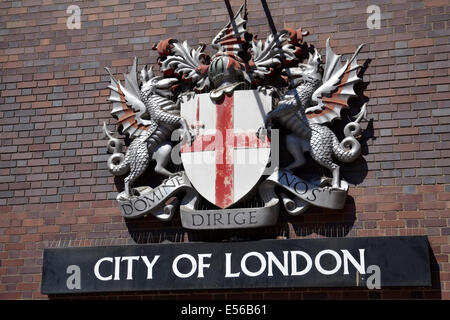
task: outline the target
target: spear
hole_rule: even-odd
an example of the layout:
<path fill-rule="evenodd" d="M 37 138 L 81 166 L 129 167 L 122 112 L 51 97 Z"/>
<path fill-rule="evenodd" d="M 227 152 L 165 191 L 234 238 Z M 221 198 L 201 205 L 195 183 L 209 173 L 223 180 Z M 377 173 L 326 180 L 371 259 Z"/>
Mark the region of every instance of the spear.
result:
<path fill-rule="evenodd" d="M 233 14 L 232 8 L 230 4 L 229 0 L 224 0 L 225 3 L 227 8 L 228 13 L 230 17 L 230 21 L 233 21 L 234 17 L 234 12 Z"/>
<path fill-rule="evenodd" d="M 230 19 L 230 22 L 235 33 L 236 34 L 238 34 L 238 32 L 236 24 L 234 18 L 234 14 L 232 10 L 231 4 L 230 4 L 229 0 L 224 0 Z M 245 7 L 246 9 L 246 5 L 245 3 Z"/>
<path fill-rule="evenodd" d="M 261 0 L 262 5 L 270 27 L 272 32 L 274 36 L 278 33 L 277 32 L 274 22 L 267 4 L 266 0 Z"/>
<path fill-rule="evenodd" d="M 274 37 L 274 41 L 276 41 L 277 45 L 277 46 L 281 47 L 281 44 L 277 36 L 277 31 L 272 17 L 268 6 L 266 0 L 261 0 L 262 5 L 266 16 L 268 21 L 269 26 Z M 293 83 L 292 76 L 290 71 L 289 68 L 285 68 L 285 71 L 288 77 L 289 84 L 292 85 Z M 302 105 L 298 95 L 294 95 L 294 96 L 298 105 Z M 300 119 L 304 124 L 307 127 L 309 127 L 309 124 L 305 123 L 303 119 Z M 283 58 L 285 57 L 283 53 L 284 52 L 280 52 L 281 57 Z"/>
<path fill-rule="evenodd" d="M 261 0 L 262 5 L 266 16 L 268 21 L 269 26 L 274 37 L 274 41 L 278 44 L 277 45 L 281 47 L 281 42 L 280 44 L 279 40 L 276 35 L 277 35 L 277 31 L 272 17 L 268 6 L 266 0 Z M 291 75 L 289 69 L 289 68 L 286 68 L 285 70 L 289 78 L 289 80 Z M 296 99 L 298 103 L 300 102 L 298 99 L 297 95 L 296 98 Z M 281 55 L 284 59 L 284 55 L 281 51 Z"/>

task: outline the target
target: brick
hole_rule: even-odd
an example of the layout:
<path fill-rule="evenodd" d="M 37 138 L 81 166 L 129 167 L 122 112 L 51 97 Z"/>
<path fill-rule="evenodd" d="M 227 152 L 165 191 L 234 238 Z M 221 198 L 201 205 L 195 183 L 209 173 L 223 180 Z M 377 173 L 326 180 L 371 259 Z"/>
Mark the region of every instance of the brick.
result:
<path fill-rule="evenodd" d="M 414 127 L 410 127 L 412 128 L 394 128 L 393 131 L 393 135 L 397 136 L 400 135 L 414 135 L 419 133 L 419 132 L 418 128 Z"/>
<path fill-rule="evenodd" d="M 22 225 L 25 227 L 36 226 L 43 225 L 43 219 L 24 219 Z"/>
<path fill-rule="evenodd" d="M 408 45 L 410 48 L 419 47 L 428 47 L 433 45 L 433 39 L 427 38 L 423 39 L 416 39 L 410 40 L 408 41 Z"/>
<path fill-rule="evenodd" d="M 380 211 L 393 211 L 402 210 L 402 206 L 401 203 L 378 203 L 377 205 L 377 209 Z"/>

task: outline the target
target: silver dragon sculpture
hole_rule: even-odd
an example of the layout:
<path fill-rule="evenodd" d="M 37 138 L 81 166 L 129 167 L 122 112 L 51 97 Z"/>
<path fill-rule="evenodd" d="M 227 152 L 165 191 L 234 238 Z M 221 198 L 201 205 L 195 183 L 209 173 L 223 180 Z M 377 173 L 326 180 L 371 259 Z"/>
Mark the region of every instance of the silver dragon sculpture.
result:
<path fill-rule="evenodd" d="M 143 68 L 138 82 L 136 57 L 129 73 L 124 75 L 124 84 L 117 80 L 106 67 L 111 76 L 111 93 L 109 99 L 113 104 L 111 113 L 121 127 L 120 131 L 132 140 L 125 154 L 122 153 L 122 144 L 104 124 L 104 132 L 109 137 L 108 151 L 113 153 L 108 160 L 108 168 L 113 175 L 125 175 L 125 191 L 118 195 L 118 200 L 133 197 L 133 184 L 146 170 L 151 160 L 156 160 L 155 172 L 167 177 L 173 175 L 167 168 L 173 147 L 170 138 L 174 130 L 182 129 L 184 141 L 192 141 L 194 137 L 186 122 L 180 115 L 180 103 L 182 96 L 200 92 L 209 92 L 212 100 L 219 99 L 224 95 L 243 88 L 252 88 L 269 91 L 278 102 L 267 116 L 263 125 L 257 133 L 260 137 L 271 128 L 274 121 L 292 132 L 286 136 L 287 148 L 295 160 L 284 169 L 292 170 L 305 164 L 304 152 L 309 152 L 314 160 L 332 172 L 332 188 L 340 188 L 340 167 L 333 161 L 333 157 L 344 162 L 352 162 L 361 154 L 361 147 L 357 139 L 361 131 L 360 121 L 366 118 L 367 110 L 365 104 L 355 119 L 344 128 L 345 139 L 340 142 L 328 125 L 340 117 L 341 109 L 348 108 L 348 100 L 356 95 L 353 86 L 363 80 L 357 75 L 361 66 L 357 64 L 357 56 L 363 45 L 359 46 L 351 58 L 342 65 L 341 56 L 333 52 L 328 38 L 326 45 L 326 62 L 324 66 L 319 52 L 303 42 L 303 36 L 309 35 L 307 31 L 286 28 L 270 36 L 264 41 L 258 40 L 246 31 L 246 9 L 242 5 L 232 21 L 228 23 L 213 40 L 212 47 L 218 50 L 211 58 L 204 53 L 205 45 L 192 49 L 188 43 L 173 39 L 161 40 L 153 49 L 158 51 L 160 69 L 164 76 L 155 76 L 151 69 Z"/>
<path fill-rule="evenodd" d="M 367 119 L 367 109 L 365 103 L 355 120 L 347 124 L 344 129 L 345 139 L 339 142 L 335 134 L 327 125 L 336 119 L 340 119 L 340 112 L 343 107 L 348 107 L 348 99 L 358 96 L 354 90 L 354 85 L 362 80 L 357 73 L 361 66 L 357 64 L 356 58 L 363 45 L 359 46 L 351 58 L 343 66 L 340 60 L 341 56 L 334 53 L 330 46 L 330 39 L 326 41 L 326 63 L 322 74 L 322 59 L 316 48 L 313 54 L 310 53 L 307 63 L 300 63 L 295 67 L 287 68 L 284 73 L 290 78 L 290 88 L 281 98 L 276 108 L 266 116 L 265 123 L 261 129 L 271 127 L 270 123 L 275 120 L 282 126 L 293 132 L 286 137 L 286 147 L 295 160 L 285 168 L 289 170 L 305 165 L 306 160 L 303 154 L 308 151 L 314 160 L 332 172 L 332 188 L 340 188 L 340 168 L 333 160 L 333 156 L 344 163 L 353 162 L 361 154 L 361 146 L 357 139 L 361 132 L 360 120 Z"/>
<path fill-rule="evenodd" d="M 156 160 L 155 172 L 167 177 L 173 173 L 165 169 L 170 159 L 172 146 L 169 142 L 173 131 L 179 127 L 183 130 L 186 139 L 190 139 L 190 133 L 185 120 L 179 116 L 179 105 L 170 99 L 171 95 L 170 87 L 179 80 L 175 78 L 165 78 L 154 75 L 151 68 L 144 67 L 140 73 L 141 86 L 138 84 L 137 73 L 137 59 L 135 58 L 129 74 L 124 75 L 125 81 L 124 86 L 106 69 L 111 75 L 111 93 L 109 100 L 113 102 L 113 108 L 111 112 L 122 126 L 122 133 L 126 134 L 133 139 L 125 154 L 121 153 L 122 145 L 119 139 L 113 137 L 104 123 L 104 132 L 109 138 L 108 151 L 113 153 L 108 160 L 108 168 L 113 175 L 118 176 L 127 174 L 124 180 L 125 186 L 125 192 L 119 195 L 118 199 L 127 199 L 133 195 L 131 186 L 135 180 L 145 172 L 151 160 Z"/>

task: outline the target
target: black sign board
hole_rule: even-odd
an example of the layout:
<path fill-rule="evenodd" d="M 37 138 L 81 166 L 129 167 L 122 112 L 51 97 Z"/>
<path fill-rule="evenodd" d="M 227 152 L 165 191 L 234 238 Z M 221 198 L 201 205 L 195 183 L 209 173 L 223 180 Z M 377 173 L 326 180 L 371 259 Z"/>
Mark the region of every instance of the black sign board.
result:
<path fill-rule="evenodd" d="M 42 294 L 135 291 L 253 288 L 326 287 L 366 287 L 373 289 L 388 286 L 431 286 L 429 247 L 426 236 L 404 236 L 397 237 L 338 238 L 314 239 L 270 240 L 246 242 L 232 242 L 210 243 L 205 242 L 133 245 L 78 248 L 53 248 L 44 250 L 42 286 Z"/>

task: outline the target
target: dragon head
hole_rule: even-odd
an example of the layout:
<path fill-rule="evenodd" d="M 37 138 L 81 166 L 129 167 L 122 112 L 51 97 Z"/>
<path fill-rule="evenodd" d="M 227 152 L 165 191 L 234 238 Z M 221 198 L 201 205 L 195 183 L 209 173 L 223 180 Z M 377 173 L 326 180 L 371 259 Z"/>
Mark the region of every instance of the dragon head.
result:
<path fill-rule="evenodd" d="M 155 94 L 165 97 L 172 97 L 172 92 L 168 89 L 179 80 L 175 78 L 164 78 L 160 76 L 154 76 L 151 66 L 148 70 L 146 65 L 141 71 L 140 78 L 142 82 L 141 91 L 143 93 L 146 95 Z"/>
<path fill-rule="evenodd" d="M 318 49 L 314 49 L 314 54 L 309 53 L 309 58 L 307 63 L 300 63 L 295 67 L 288 68 L 282 73 L 289 77 L 291 81 L 291 86 L 296 86 L 302 82 L 318 82 L 322 80 L 322 67 L 321 69 L 322 61 L 321 56 L 317 50 Z"/>

